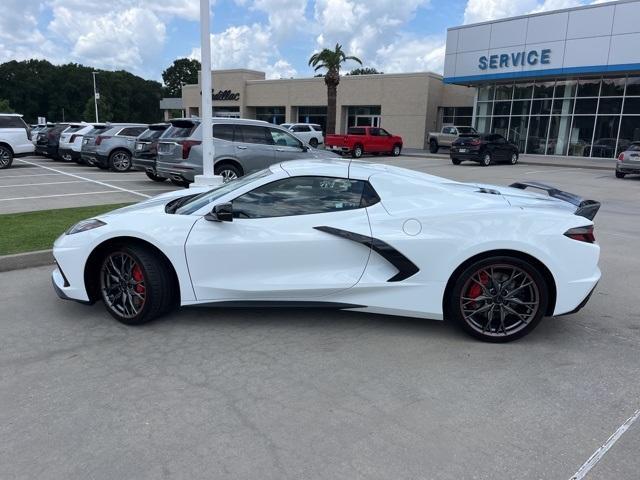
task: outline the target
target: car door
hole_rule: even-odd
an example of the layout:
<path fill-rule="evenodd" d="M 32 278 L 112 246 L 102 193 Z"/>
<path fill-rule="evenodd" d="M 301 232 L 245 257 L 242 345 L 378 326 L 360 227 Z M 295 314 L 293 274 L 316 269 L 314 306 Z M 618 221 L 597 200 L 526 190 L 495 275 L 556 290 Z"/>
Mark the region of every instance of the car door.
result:
<path fill-rule="evenodd" d="M 276 161 L 284 161 L 301 159 L 309 156 L 301 141 L 288 132 L 277 128 L 269 127 L 270 136 L 275 145 Z"/>
<path fill-rule="evenodd" d="M 506 140 L 502 135 L 496 134 L 494 142 L 495 144 L 495 150 L 496 154 L 494 158 L 498 161 L 506 161 L 510 159 L 511 155 L 512 148 L 510 144 Z"/>
<path fill-rule="evenodd" d="M 234 217 L 232 222 L 215 222 L 202 218 L 196 222 L 187 240 L 185 250 L 195 294 L 198 300 L 258 300 L 301 301 L 326 297 L 355 285 L 363 273 L 370 254 L 369 246 L 322 231 L 319 227 L 327 227 L 370 237 L 371 231 L 362 196 L 365 182 L 340 178 L 309 176 L 294 176 L 274 181 L 239 196 L 232 201 Z"/>
<path fill-rule="evenodd" d="M 235 128 L 234 147 L 238 161 L 240 162 L 245 173 L 263 169 L 276 162 L 275 148 L 273 140 L 267 127 L 255 125 L 250 125 L 240 124 Z"/>

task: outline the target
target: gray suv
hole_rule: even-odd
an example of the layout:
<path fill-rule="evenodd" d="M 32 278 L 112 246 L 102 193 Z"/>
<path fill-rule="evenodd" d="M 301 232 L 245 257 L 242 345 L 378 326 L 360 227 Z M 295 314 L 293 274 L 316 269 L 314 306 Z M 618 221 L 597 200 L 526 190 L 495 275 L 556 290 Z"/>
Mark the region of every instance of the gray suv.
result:
<path fill-rule="evenodd" d="M 147 124 L 115 123 L 108 123 L 99 132 L 93 131 L 84 136 L 81 152 L 81 157 L 87 164 L 96 166 L 102 169 L 111 169 L 115 171 L 122 172 L 128 171 L 131 167 L 131 160 L 136 137 L 143 133 L 147 128 Z"/>
<path fill-rule="evenodd" d="M 315 158 L 340 158 L 336 153 L 313 149 L 283 128 L 259 120 L 221 118 L 213 118 L 213 138 L 215 150 L 214 173 L 223 177 L 225 182 L 252 172 L 263 169 L 272 164 L 289 160 Z M 157 154 L 157 174 L 168 178 L 176 184 L 185 186 L 194 181 L 194 176 L 202 174 L 203 170 L 202 159 L 202 131 L 199 119 L 174 119 L 159 140 Z"/>

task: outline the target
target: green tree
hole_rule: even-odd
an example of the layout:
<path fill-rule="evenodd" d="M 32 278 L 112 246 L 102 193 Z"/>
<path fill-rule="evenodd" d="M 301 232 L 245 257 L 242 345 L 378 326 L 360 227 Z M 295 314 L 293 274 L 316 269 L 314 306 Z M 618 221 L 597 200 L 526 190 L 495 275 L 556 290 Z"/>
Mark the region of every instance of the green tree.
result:
<path fill-rule="evenodd" d="M 326 130 L 327 134 L 335 134 L 336 118 L 337 90 L 340 80 L 340 69 L 343 64 L 350 60 L 354 61 L 362 65 L 362 61 L 358 58 L 354 56 L 347 56 L 343 50 L 341 45 L 337 43 L 334 50 L 324 49 L 320 52 L 313 54 L 310 58 L 308 64 L 313 67 L 315 71 L 322 69 L 327 69 L 324 77 L 327 88 L 327 121 Z"/>
<path fill-rule="evenodd" d="M 0 98 L 0 112 L 5 113 L 14 113 L 14 111 L 11 107 L 9 101 L 4 99 Z"/>
<path fill-rule="evenodd" d="M 101 123 L 102 122 L 114 121 L 111 105 L 102 96 L 98 101 L 98 117 Z M 83 114 L 83 119 L 88 122 L 95 122 L 95 107 L 94 98 L 90 97 L 86 102 Z"/>
<path fill-rule="evenodd" d="M 362 68 L 358 68 L 351 70 L 349 73 L 345 74 L 349 76 L 358 75 L 366 75 L 383 74 L 384 72 L 376 70 L 375 68 L 368 67 L 364 67 Z"/>
<path fill-rule="evenodd" d="M 162 72 L 162 76 L 164 84 L 163 92 L 165 96 L 172 97 L 180 97 L 182 85 L 189 84 L 198 84 L 198 73 L 201 68 L 201 64 L 198 60 L 185 58 L 181 58 L 174 61 L 173 64 Z"/>

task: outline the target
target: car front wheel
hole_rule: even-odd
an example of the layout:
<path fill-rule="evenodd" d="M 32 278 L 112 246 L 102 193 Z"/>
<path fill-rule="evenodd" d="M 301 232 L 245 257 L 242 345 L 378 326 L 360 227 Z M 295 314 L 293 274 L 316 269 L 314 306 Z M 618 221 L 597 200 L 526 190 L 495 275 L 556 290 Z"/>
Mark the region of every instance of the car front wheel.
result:
<path fill-rule="evenodd" d="M 485 153 L 482 158 L 480 164 L 483 166 L 488 166 L 490 165 L 492 161 L 491 154 L 489 153 Z"/>
<path fill-rule="evenodd" d="M 518 258 L 506 256 L 496 256 L 477 261 L 463 270 L 454 281 L 451 293 L 448 297 L 446 308 L 449 317 L 467 333 L 481 340 L 496 343 L 506 342 L 520 338 L 532 331 L 539 323 L 547 310 L 548 300 L 548 290 L 544 278 L 538 270 L 528 262 Z"/>
<path fill-rule="evenodd" d="M 138 246 L 120 246 L 105 255 L 99 273 L 100 296 L 108 312 L 115 318 L 122 323 L 130 325 L 138 325 L 149 321 L 167 312 L 174 306 L 175 298 L 172 294 L 175 289 L 170 269 L 167 264 L 146 248 Z"/>
<path fill-rule="evenodd" d="M 429 149 L 430 153 L 437 153 L 439 149 L 437 142 L 438 141 L 432 140 L 431 140 L 429 144 Z"/>
<path fill-rule="evenodd" d="M 6 169 L 11 167 L 13 160 L 13 156 L 12 151 L 8 148 L 4 146 L 0 145 L 0 169 Z"/>
<path fill-rule="evenodd" d="M 517 153 L 513 153 L 511 156 L 510 161 L 511 165 L 513 165 L 517 164 L 518 160 L 518 156 Z"/>
<path fill-rule="evenodd" d="M 394 156 L 396 157 L 400 155 L 401 151 L 401 146 L 399 145 L 394 145 L 392 152 L 391 152 L 393 157 Z"/>

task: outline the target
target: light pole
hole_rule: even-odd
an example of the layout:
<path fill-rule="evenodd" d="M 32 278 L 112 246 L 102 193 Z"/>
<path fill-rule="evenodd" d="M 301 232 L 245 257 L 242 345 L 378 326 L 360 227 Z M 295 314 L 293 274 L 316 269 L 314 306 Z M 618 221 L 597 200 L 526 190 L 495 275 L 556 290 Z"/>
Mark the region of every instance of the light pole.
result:
<path fill-rule="evenodd" d="M 99 73 L 100 72 L 92 71 L 93 81 L 94 95 L 95 115 L 95 122 L 97 123 L 99 122 L 98 111 L 98 106 L 97 101 L 99 98 L 99 94 L 97 93 L 96 86 L 96 80 L 95 75 Z"/>
<path fill-rule="evenodd" d="M 201 55 L 201 104 L 200 113 L 203 137 L 202 141 L 203 175 L 199 175 L 195 176 L 193 186 L 216 186 L 222 184 L 222 176 L 214 176 L 214 150 L 212 132 L 212 86 L 211 63 L 210 28 L 210 0 L 200 0 Z"/>

